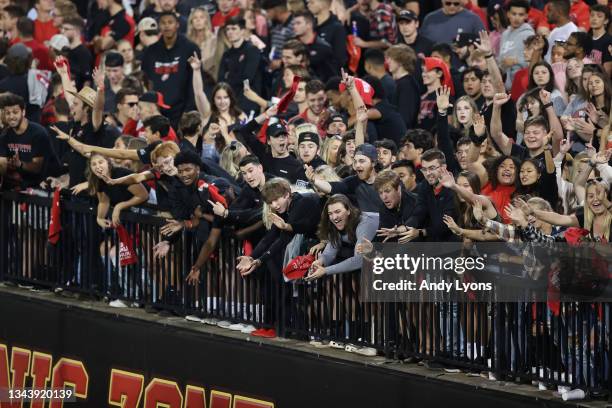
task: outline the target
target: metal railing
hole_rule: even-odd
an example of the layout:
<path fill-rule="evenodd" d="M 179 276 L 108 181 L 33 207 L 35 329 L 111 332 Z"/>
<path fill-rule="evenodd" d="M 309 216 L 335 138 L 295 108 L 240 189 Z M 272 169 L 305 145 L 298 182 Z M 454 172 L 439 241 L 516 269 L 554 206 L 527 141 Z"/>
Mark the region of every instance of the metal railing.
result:
<path fill-rule="evenodd" d="M 403 359 L 409 357 L 439 362 L 476 371 L 489 372 L 497 379 L 569 386 L 589 390 L 591 396 L 602 390 L 612 390 L 610 375 L 612 359 L 609 340 L 612 321 L 609 303 L 561 303 L 555 313 L 544 303 L 523 302 L 507 303 L 492 302 L 368 303 L 359 301 L 360 272 L 325 277 L 314 282 L 286 282 L 260 271 L 243 278 L 235 271 L 236 258 L 242 254 L 242 243 L 234 238 L 231 230 L 224 231 L 217 249 L 202 271 L 198 285 L 189 286 L 185 280 L 202 244 L 194 234 L 184 231 L 165 258 L 155 258 L 154 247 L 161 239 L 160 228 L 167 220 L 154 216 L 150 207 L 122 212 L 121 220 L 128 233 L 138 262 L 121 267 L 121 244 L 115 229 L 103 230 L 96 224 L 95 202 L 66 194 L 62 196 L 60 240 L 53 246 L 48 241 L 51 201 L 49 193 L 33 194 L 5 192 L 0 195 L 0 280 L 46 288 L 59 288 L 101 298 L 120 299 L 132 304 L 150 305 L 182 315 L 199 312 L 204 316 L 276 328 L 278 335 L 306 340 L 315 338 L 372 347 L 390 358 Z"/>

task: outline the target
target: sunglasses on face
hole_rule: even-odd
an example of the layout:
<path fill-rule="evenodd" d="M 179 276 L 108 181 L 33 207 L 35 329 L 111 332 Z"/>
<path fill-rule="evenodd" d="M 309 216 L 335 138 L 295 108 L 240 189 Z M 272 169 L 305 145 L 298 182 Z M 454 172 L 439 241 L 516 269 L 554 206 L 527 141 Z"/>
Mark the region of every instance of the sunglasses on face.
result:
<path fill-rule="evenodd" d="M 124 104 L 128 105 L 131 109 L 131 107 L 134 107 L 138 105 L 138 102 L 128 102 Z"/>
<path fill-rule="evenodd" d="M 461 5 L 461 3 L 459 2 L 445 2 L 444 5 L 447 6 L 452 6 L 457 7 Z"/>

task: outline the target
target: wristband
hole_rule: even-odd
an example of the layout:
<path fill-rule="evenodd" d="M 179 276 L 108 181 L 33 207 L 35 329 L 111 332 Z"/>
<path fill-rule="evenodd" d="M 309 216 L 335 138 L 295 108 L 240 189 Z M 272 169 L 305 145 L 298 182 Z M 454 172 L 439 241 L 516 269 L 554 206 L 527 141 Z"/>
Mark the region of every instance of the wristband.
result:
<path fill-rule="evenodd" d="M 553 103 L 551 102 L 548 103 L 543 105 L 542 108 L 543 109 L 545 110 L 546 109 L 549 107 L 552 107 L 553 105 Z"/>

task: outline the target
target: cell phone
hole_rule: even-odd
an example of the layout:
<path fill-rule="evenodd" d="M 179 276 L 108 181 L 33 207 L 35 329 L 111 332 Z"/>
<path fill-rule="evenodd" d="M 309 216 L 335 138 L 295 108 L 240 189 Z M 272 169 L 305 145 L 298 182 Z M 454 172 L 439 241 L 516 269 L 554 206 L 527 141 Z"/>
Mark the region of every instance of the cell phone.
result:
<path fill-rule="evenodd" d="M 250 83 L 249 79 L 245 79 L 243 82 L 243 86 L 246 88 L 250 88 Z"/>

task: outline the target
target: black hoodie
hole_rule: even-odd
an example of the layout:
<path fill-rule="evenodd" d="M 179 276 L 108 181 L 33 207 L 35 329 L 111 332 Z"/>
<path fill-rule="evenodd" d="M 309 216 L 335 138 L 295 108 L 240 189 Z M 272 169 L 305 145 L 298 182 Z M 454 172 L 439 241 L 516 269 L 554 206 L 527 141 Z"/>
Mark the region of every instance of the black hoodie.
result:
<path fill-rule="evenodd" d="M 173 48 L 167 49 L 163 38 L 145 49 L 142 59 L 142 70 L 153 84 L 154 90 L 163 94 L 164 102 L 171 107 L 167 110 L 161 112 L 170 119 L 173 125 L 177 124 L 183 112 L 195 109 L 195 104 L 192 83 L 192 70 L 187 58 L 200 53 L 199 48 L 185 37 L 179 34 Z"/>
<path fill-rule="evenodd" d="M 348 59 L 346 45 L 346 32 L 342 24 L 334 14 L 330 14 L 330 17 L 321 24 L 317 26 L 316 31 L 320 37 L 328 43 L 329 43 L 332 48 L 336 61 L 340 67 L 344 67 Z"/>

